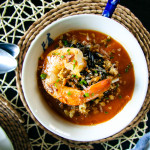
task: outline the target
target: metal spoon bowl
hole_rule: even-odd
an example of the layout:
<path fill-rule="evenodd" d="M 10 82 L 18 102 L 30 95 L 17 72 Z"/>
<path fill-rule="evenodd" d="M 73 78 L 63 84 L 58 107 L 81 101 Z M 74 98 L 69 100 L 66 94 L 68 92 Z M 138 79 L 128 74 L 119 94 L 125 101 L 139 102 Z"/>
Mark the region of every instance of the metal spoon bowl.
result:
<path fill-rule="evenodd" d="M 15 58 L 18 56 L 20 50 L 18 46 L 14 44 L 6 43 L 0 43 L 0 49 L 2 49 L 9 53 L 11 55 Z"/>
<path fill-rule="evenodd" d="M 17 65 L 17 62 L 15 58 L 7 52 L 2 49 L 0 49 L 0 74 L 12 71 L 12 70 L 16 69 Z"/>

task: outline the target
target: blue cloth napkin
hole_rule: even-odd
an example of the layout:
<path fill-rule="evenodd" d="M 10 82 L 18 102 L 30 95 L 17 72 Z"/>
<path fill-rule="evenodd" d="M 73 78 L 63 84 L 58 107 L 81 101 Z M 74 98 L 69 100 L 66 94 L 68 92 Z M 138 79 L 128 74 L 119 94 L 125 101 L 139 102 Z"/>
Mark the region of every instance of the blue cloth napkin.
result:
<path fill-rule="evenodd" d="M 150 150 L 150 132 L 144 135 L 144 136 L 140 138 L 136 145 L 132 150 Z"/>

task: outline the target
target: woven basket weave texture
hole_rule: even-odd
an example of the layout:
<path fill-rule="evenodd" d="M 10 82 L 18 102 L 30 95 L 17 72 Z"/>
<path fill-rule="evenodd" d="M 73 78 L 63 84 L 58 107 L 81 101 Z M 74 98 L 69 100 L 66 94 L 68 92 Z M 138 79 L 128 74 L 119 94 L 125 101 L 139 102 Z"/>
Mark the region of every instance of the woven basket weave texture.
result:
<path fill-rule="evenodd" d="M 31 148 L 31 146 L 26 132 L 22 124 L 20 124 L 24 122 L 24 120 L 21 116 L 11 105 L 8 101 L 1 96 L 0 97 L 0 126 L 3 128 L 7 135 L 10 139 L 12 143 L 15 150 L 30 150 Z"/>

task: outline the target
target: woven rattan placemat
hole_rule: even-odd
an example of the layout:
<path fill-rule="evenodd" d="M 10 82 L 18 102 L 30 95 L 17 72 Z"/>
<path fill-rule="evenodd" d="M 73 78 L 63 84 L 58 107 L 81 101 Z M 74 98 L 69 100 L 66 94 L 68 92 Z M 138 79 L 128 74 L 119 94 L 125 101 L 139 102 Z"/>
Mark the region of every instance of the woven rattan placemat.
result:
<path fill-rule="evenodd" d="M 55 135 L 42 126 L 36 119 L 31 112 L 24 98 L 21 85 L 21 74 L 23 61 L 26 53 L 30 45 L 35 38 L 41 30 L 54 21 L 61 18 L 73 15 L 80 14 L 94 14 L 101 15 L 101 14 L 104 9 L 106 5 L 106 1 L 104 0 L 82 0 L 78 1 L 74 1 L 63 4 L 54 9 L 53 9 L 47 13 L 39 19 L 32 24 L 25 34 L 20 40 L 18 44 L 21 50 L 20 54 L 18 58 L 18 67 L 16 72 L 17 78 L 17 86 L 23 103 L 26 108 L 35 122 L 43 129 L 50 134 L 67 144 L 74 146 L 81 144 L 81 142 L 77 142 L 64 139 Z M 116 20 L 117 21 L 127 28 L 135 36 L 142 48 L 146 58 L 149 69 L 150 69 L 149 59 L 150 47 L 150 35 L 139 20 L 134 15 L 130 10 L 120 5 L 118 5 L 118 6 L 113 15 L 112 14 L 112 19 Z M 147 95 L 146 97 L 142 108 L 134 120 L 124 129 L 115 135 L 111 137 L 97 141 L 89 142 L 87 143 L 96 143 L 103 142 L 114 139 L 122 134 L 127 131 L 138 125 L 138 124 L 146 113 L 148 112 L 150 106 L 149 101 L 150 93 L 150 89 L 148 89 Z M 83 148 L 86 148 L 86 144 L 85 147 Z"/>
<path fill-rule="evenodd" d="M 8 101 L 1 96 L 0 97 L 0 126 L 3 128 L 7 135 L 10 139 L 12 143 L 15 150 L 30 150 L 31 148 L 31 146 L 28 137 L 27 133 L 24 128 L 22 124 L 20 124 L 24 122 L 24 120 L 21 116 L 11 105 Z"/>
<path fill-rule="evenodd" d="M 30 44 L 35 37 L 42 28 L 46 26 L 50 23 L 57 19 L 71 15 L 77 14 L 88 13 L 101 14 L 106 4 L 106 0 L 95 0 L 91 1 L 87 0 L 80 1 L 67 3 L 62 5 L 62 0 L 55 0 L 48 2 L 45 0 L 37 0 L 35 4 L 33 1 L 23 0 L 18 1 L 12 0 L 7 0 L 0 4 L 1 11 L 0 14 L 1 21 L 0 22 L 0 42 L 8 42 L 17 44 L 18 40 L 20 41 L 21 53 L 18 59 L 19 63 L 18 69 L 16 73 L 17 77 L 18 90 L 16 89 L 15 81 L 16 79 L 14 72 L 8 73 L 0 76 L 0 93 L 4 94 L 10 102 L 16 109 L 20 111 L 25 120 L 24 126 L 29 134 L 29 138 L 33 148 L 38 149 L 71 149 L 69 145 L 65 146 L 61 141 L 54 138 L 44 130 L 40 129 L 37 125 L 39 124 L 35 119 L 35 123 L 30 117 L 31 115 L 34 120 L 34 118 L 31 113 L 26 112 L 27 107 L 21 90 L 20 79 L 21 81 L 21 67 L 24 56 Z M 92 148 L 92 147 L 100 149 L 112 149 L 118 150 L 123 149 L 124 145 L 127 148 L 132 148 L 135 144 L 138 139 L 146 132 L 147 111 L 149 110 L 149 102 L 148 104 L 149 90 L 147 96 L 147 97 L 142 109 L 141 110 L 135 121 L 124 130 L 117 135 L 112 137 L 115 139 L 113 141 L 109 141 L 103 140 L 101 144 L 81 143 L 73 143 L 70 141 L 64 141 L 65 143 L 68 142 L 74 146 L 78 148 Z M 149 43 L 150 36 L 139 20 L 132 14 L 130 10 L 122 6 L 118 5 L 118 6 L 112 18 L 124 25 L 127 29 L 131 31 L 138 40 L 146 56 L 148 65 L 150 64 L 148 59 L 149 55 L 149 51 L 150 41 Z M 19 91 L 24 107 L 21 103 L 18 95 L 18 91 Z M 50 11 L 48 10 L 52 9 L 49 13 L 44 16 L 45 12 Z M 35 22 L 30 28 L 28 27 L 34 22 Z M 43 19 L 38 20 L 42 15 Z M 24 34 L 28 37 L 23 36 Z M 125 133 L 125 131 L 129 131 Z"/>

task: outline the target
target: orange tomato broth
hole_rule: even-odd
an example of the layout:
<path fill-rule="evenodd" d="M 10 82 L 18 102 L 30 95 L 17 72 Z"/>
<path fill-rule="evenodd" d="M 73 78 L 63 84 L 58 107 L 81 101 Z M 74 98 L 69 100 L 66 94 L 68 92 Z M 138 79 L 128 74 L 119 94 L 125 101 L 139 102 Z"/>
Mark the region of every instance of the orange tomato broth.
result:
<path fill-rule="evenodd" d="M 48 104 L 58 115 L 71 122 L 76 124 L 85 125 L 91 125 L 100 123 L 108 121 L 121 111 L 130 100 L 132 97 L 133 92 L 135 83 L 134 70 L 131 60 L 128 54 L 122 45 L 116 41 L 112 38 L 111 39 L 110 43 L 109 41 L 109 46 L 102 46 L 101 48 L 108 53 L 115 50 L 115 54 L 114 52 L 112 56 L 111 62 L 114 63 L 117 61 L 119 62 L 118 69 L 120 81 L 121 82 L 123 83 L 119 83 L 120 92 L 118 96 L 115 96 L 115 99 L 110 101 L 109 103 L 104 106 L 103 107 L 103 112 L 100 112 L 94 115 L 91 111 L 87 116 L 81 114 L 80 116 L 76 115 L 72 118 L 67 117 L 64 112 L 59 106 L 60 102 L 51 96 L 44 90 L 40 77 L 41 69 L 38 70 L 38 76 L 37 74 L 39 88 L 43 97 Z M 80 34 L 81 32 L 84 33 L 88 33 L 89 37 L 93 39 L 93 32 L 95 35 L 95 39 L 96 43 L 99 43 L 106 38 L 107 38 L 108 35 L 95 31 L 89 30 L 75 30 L 77 31 L 72 31 L 68 33 L 77 37 L 79 42 L 82 43 L 82 41 L 87 41 L 84 34 Z M 44 53 L 43 57 L 47 57 L 46 56 L 50 51 L 55 49 L 55 48 L 58 44 L 59 39 L 57 37 L 52 44 L 48 48 Z M 43 64 L 43 60 L 39 60 L 39 62 L 38 66 L 40 66 Z M 127 67 L 130 63 L 130 69 L 127 71 L 125 71 Z M 111 107 L 113 109 L 108 109 Z M 100 53 L 102 53 L 101 51 L 100 49 Z"/>

